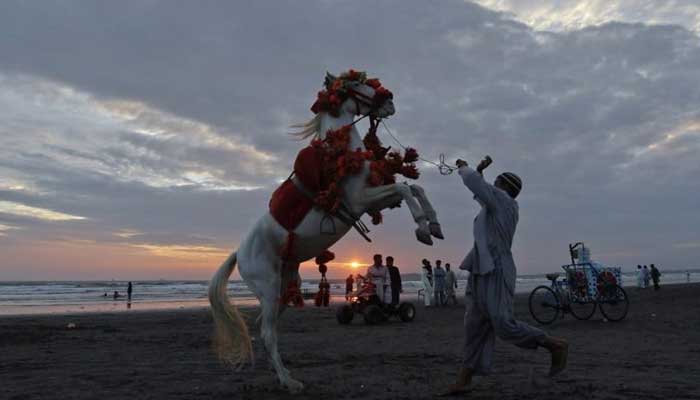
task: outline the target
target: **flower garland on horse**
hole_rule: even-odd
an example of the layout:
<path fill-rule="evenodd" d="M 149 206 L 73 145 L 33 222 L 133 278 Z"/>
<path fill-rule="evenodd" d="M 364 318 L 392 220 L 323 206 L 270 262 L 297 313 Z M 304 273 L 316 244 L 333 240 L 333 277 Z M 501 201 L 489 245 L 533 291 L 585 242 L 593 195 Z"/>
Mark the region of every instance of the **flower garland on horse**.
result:
<path fill-rule="evenodd" d="M 404 155 L 396 151 L 390 152 L 382 144 L 376 134 L 379 119 L 370 116 L 370 127 L 363 140 L 366 150 L 357 149 L 353 150 L 348 149 L 351 125 L 346 125 L 336 130 L 329 130 L 324 139 L 314 139 L 310 146 L 319 154 L 321 173 L 326 179 L 328 185 L 321 189 L 314 199 L 314 205 L 328 212 L 335 213 L 340 205 L 339 183 L 347 176 L 359 173 L 365 160 L 370 160 L 370 173 L 367 183 L 374 187 L 397 182 L 395 176 L 399 174 L 410 179 L 417 179 L 420 174 L 415 164 L 419 156 L 415 149 L 407 148 Z M 318 92 L 317 99 L 310 109 L 315 113 L 326 112 L 337 117 L 342 103 L 352 96 L 364 97 L 362 94 L 349 88 L 351 82 L 361 82 L 375 89 L 375 96 L 371 99 L 364 98 L 374 104 L 380 104 L 388 98 L 393 98 L 392 92 L 383 87 L 377 78 L 368 79 L 365 72 L 361 72 L 351 69 L 335 79 L 326 76 L 325 85 L 326 89 Z M 382 223 L 382 215 L 378 210 L 369 213 L 372 218 L 372 223 L 376 225 Z"/>
<path fill-rule="evenodd" d="M 404 154 L 382 146 L 377 134 L 379 119 L 369 114 L 369 129 L 363 139 L 364 150 L 360 148 L 350 149 L 350 131 L 356 121 L 334 130 L 328 130 L 323 139 L 317 138 L 313 139 L 310 144 L 299 152 L 296 159 L 293 173 L 307 189 L 306 193 L 291 181 L 291 175 L 273 194 L 270 204 L 270 211 L 279 223 L 288 230 L 288 238 L 280 253 L 284 259 L 291 259 L 293 255 L 291 250 L 296 238 L 292 232 L 313 206 L 335 216 L 342 205 L 341 181 L 345 178 L 360 173 L 366 160 L 370 162 L 367 184 L 374 187 L 395 183 L 397 174 L 410 179 L 417 179 L 420 175 L 415 163 L 419 159 L 416 149 L 407 148 Z M 327 76 L 324 82 L 325 89 L 318 92 L 316 100 L 310 110 L 317 115 L 324 112 L 334 116 L 339 116 L 341 104 L 349 99 L 365 102 L 376 105 L 393 98 L 392 92 L 383 87 L 379 79 L 368 79 L 366 73 L 357 71 L 351 69 L 337 77 Z M 355 83 L 363 83 L 373 88 L 376 93 L 370 98 L 350 88 Z M 298 306 L 304 303 L 298 301 L 299 293 L 291 288 L 283 296 L 280 302 L 287 303 L 292 302 Z M 383 219 L 380 210 L 368 210 L 374 225 L 380 224 Z M 326 249 L 320 258 L 333 258 L 333 253 Z M 325 266 L 317 257 L 316 261 L 320 269 Z"/>

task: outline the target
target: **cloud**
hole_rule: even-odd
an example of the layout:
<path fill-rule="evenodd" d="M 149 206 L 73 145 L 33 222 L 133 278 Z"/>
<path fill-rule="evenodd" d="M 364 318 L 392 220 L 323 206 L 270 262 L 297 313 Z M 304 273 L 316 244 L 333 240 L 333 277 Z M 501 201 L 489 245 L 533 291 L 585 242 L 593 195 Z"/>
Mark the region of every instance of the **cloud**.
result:
<path fill-rule="evenodd" d="M 191 258 L 209 260 L 213 258 L 226 258 L 231 252 L 223 249 L 207 246 L 175 245 L 162 245 L 140 244 L 132 245 L 132 246 L 143 249 L 157 256 L 161 257 L 183 259 L 193 259 Z"/>
<path fill-rule="evenodd" d="M 101 100 L 69 86 L 33 77 L 0 74 L 0 80 L 4 89 L 0 97 L 0 104 L 5 110 L 6 122 L 0 127 L 0 131 L 6 138 L 0 151 L 4 161 L 0 165 L 15 170 L 15 178 L 21 185 L 34 183 L 32 177 L 16 175 L 21 165 L 27 163 L 51 164 L 53 168 L 66 170 L 79 169 L 110 176 L 123 181 L 138 181 L 150 186 L 163 187 L 185 185 L 201 186 L 208 189 L 231 190 L 255 188 L 265 176 L 274 177 L 284 173 L 271 167 L 251 169 L 247 166 L 259 164 L 274 166 L 275 156 L 257 150 L 252 146 L 236 139 L 234 134 L 221 132 L 212 126 L 155 109 L 137 101 L 117 100 Z"/>
<path fill-rule="evenodd" d="M 233 250 L 266 207 L 271 191 L 288 175 L 300 143 L 288 139 L 288 125 L 310 118 L 309 108 L 325 74 L 353 67 L 368 70 L 394 92 L 397 114 L 387 123 L 403 144 L 417 147 L 422 156 L 435 161 L 442 152 L 450 163 L 458 156 L 474 163 L 487 153 L 496 160 L 486 177 L 507 169 L 518 172 L 525 180 L 515 252 L 522 273 L 554 270 L 566 257 L 566 243 L 583 240 L 608 263 L 636 265 L 639 259 L 653 258 L 681 267 L 696 260 L 690 249 L 672 244 L 693 242 L 700 217 L 696 211 L 700 169 L 696 155 L 699 148 L 700 56 L 693 3 L 678 2 L 680 8 L 651 7 L 643 2 L 557 2 L 558 6 L 541 8 L 533 2 L 480 2 L 496 10 L 463 1 L 309 2 L 224 2 L 214 9 L 194 3 L 129 2 L 76 8 L 54 3 L 3 2 L 0 11 L 0 200 L 87 218 L 53 223 L 16 215 L 0 214 L 0 224 L 19 228 L 5 232 L 0 248 L 92 241 L 95 255 L 103 245 L 114 258 L 119 251 L 154 262 L 193 252 L 192 265 L 216 266 L 225 252 Z M 414 272 L 421 257 L 439 257 L 457 263 L 471 244 L 471 221 L 478 209 L 456 176 L 443 177 L 431 166 L 423 164 L 421 181 L 444 223 L 447 240 L 431 249 L 407 245 L 414 225 L 405 208 L 388 211 L 384 225 L 372 229 L 372 245 L 350 235 L 334 248 L 339 260 L 366 260 L 374 251 L 393 255 L 404 270 Z M 15 249 L 13 265 L 3 262 L 4 270 L 39 263 Z M 384 144 L 397 145 L 381 130 Z M 678 25 L 634 22 L 672 22 Z"/>
<path fill-rule="evenodd" d="M 520 20 L 538 30 L 575 30 L 615 21 L 631 23 L 660 24 L 671 24 L 680 25 L 690 30 L 700 31 L 700 6 L 694 0 L 618 0 L 614 1 L 602 0 L 473 0 L 474 2 L 489 8 L 510 13 Z"/>
<path fill-rule="evenodd" d="M 688 242 L 684 243 L 677 243 L 673 244 L 673 247 L 679 249 L 695 249 L 700 248 L 700 242 Z"/>
<path fill-rule="evenodd" d="M 84 220 L 85 217 L 67 214 L 46 209 L 28 206 L 18 203 L 6 201 L 0 201 L 0 213 L 5 213 L 14 215 L 30 217 L 50 221 L 61 221 L 80 220 Z"/>

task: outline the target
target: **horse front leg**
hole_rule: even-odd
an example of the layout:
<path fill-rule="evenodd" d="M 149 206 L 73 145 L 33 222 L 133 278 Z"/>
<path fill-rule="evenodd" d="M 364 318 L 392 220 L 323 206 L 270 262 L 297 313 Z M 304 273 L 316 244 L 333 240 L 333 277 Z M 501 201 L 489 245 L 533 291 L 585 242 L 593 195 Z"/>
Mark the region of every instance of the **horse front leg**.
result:
<path fill-rule="evenodd" d="M 365 188 L 358 200 L 363 210 L 374 210 L 378 211 L 390 207 L 394 206 L 401 200 L 405 201 L 414 219 L 418 226 L 415 231 L 417 240 L 425 244 L 429 245 L 433 244 L 426 214 L 419 204 L 413 196 L 411 189 L 407 184 L 401 183 Z"/>
<path fill-rule="evenodd" d="M 414 196 L 418 201 L 426 216 L 429 222 L 429 227 L 431 235 L 439 239 L 444 239 L 444 236 L 441 230 L 441 226 L 437 218 L 437 214 L 433 207 L 429 201 L 426 194 L 424 189 L 420 186 L 413 183 L 410 187 L 411 191 Z"/>

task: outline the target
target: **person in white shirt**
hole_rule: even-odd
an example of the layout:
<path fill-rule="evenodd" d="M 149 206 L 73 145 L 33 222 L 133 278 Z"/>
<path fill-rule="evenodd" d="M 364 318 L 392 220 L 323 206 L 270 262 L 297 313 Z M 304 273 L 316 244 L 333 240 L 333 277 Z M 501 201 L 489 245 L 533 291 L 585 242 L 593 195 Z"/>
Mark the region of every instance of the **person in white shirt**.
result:
<path fill-rule="evenodd" d="M 637 288 L 640 289 L 644 288 L 644 272 L 641 265 L 638 265 L 637 276 Z"/>
<path fill-rule="evenodd" d="M 382 262 L 382 255 L 376 253 L 373 258 L 374 264 L 367 269 L 366 278 L 376 286 L 376 293 L 381 303 L 385 304 L 387 303 L 391 303 L 391 297 L 386 294 L 388 288 L 391 283 L 389 270 Z"/>

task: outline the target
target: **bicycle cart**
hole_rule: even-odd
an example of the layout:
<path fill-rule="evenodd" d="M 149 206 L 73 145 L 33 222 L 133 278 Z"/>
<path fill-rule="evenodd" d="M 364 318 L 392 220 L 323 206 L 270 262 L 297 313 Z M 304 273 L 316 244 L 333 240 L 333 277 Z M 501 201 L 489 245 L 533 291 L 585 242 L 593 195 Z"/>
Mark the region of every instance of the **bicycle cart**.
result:
<path fill-rule="evenodd" d="M 629 306 L 629 301 L 626 293 L 621 286 L 621 269 L 614 267 L 606 267 L 590 260 L 590 249 L 580 242 L 569 246 L 572 264 L 562 266 L 565 276 L 560 282 L 558 273 L 546 274 L 547 279 L 551 281 L 551 286 L 538 286 L 531 293 L 529 297 L 529 309 L 532 316 L 536 321 L 542 324 L 551 324 L 561 315 L 562 319 L 567 312 L 572 314 L 578 320 L 588 320 L 593 316 L 598 307 L 606 320 L 615 322 L 620 321 L 626 317 Z"/>

